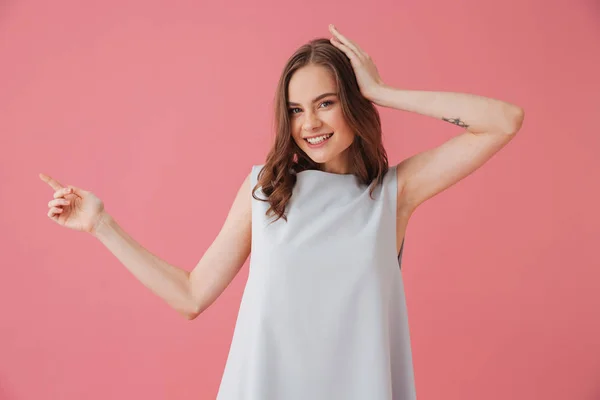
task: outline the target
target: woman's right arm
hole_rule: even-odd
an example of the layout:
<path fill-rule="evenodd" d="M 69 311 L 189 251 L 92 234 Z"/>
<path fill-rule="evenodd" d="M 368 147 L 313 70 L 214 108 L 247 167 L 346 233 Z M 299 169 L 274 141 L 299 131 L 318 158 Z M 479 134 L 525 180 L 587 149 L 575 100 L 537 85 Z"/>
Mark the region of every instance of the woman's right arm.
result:
<path fill-rule="evenodd" d="M 173 308 L 188 319 L 193 319 L 210 306 L 231 282 L 250 254 L 251 242 L 251 199 L 250 176 L 249 174 L 240 187 L 226 219 L 218 235 L 191 272 L 174 266 L 154 255 L 129 236 L 108 213 L 104 212 L 91 233 L 100 240 L 135 277 L 154 293 L 163 299 Z"/>

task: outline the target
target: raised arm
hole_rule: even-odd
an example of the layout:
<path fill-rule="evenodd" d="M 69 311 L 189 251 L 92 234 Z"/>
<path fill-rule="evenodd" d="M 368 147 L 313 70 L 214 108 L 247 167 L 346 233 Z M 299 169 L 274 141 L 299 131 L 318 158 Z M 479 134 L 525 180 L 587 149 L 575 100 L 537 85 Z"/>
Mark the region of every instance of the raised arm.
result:
<path fill-rule="evenodd" d="M 336 28 L 330 25 L 330 31 L 333 36 L 330 41 L 348 57 L 354 70 L 359 88 L 363 96 L 378 105 L 421 114 L 440 119 L 464 128 L 466 132 L 460 134 L 437 147 L 412 156 L 398 164 L 398 207 L 408 216 L 418 205 L 456 183 L 479 168 L 508 143 L 520 129 L 524 118 L 524 112 L 522 108 L 504 101 L 466 93 L 422 91 L 398 89 L 384 84 L 371 57 L 355 42 L 342 35 Z"/>
<path fill-rule="evenodd" d="M 377 100 L 379 105 L 417 113 L 440 119 L 464 128 L 466 131 L 450 139 L 438 146 L 407 158 L 398 165 L 398 206 L 409 213 L 425 201 L 448 188 L 472 173 L 483 165 L 512 140 L 521 127 L 524 117 L 524 110 L 517 106 L 497 99 L 464 93 L 401 90 L 388 87 L 379 90 Z"/>

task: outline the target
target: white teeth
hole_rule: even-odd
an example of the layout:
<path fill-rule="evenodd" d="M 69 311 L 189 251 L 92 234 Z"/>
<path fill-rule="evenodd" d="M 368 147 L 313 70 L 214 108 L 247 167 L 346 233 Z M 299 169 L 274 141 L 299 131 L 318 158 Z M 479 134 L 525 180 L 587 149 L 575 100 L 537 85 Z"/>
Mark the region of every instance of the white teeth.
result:
<path fill-rule="evenodd" d="M 305 139 L 311 144 L 318 144 L 322 142 L 332 136 L 332 134 L 327 134 L 329 135 L 325 135 L 313 138 Z"/>

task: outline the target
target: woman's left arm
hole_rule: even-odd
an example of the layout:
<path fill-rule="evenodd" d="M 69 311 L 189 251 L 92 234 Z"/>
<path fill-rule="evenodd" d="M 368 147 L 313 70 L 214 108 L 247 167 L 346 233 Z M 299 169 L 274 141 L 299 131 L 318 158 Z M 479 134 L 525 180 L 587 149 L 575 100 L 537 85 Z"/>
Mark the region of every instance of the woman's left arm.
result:
<path fill-rule="evenodd" d="M 524 117 L 523 109 L 515 105 L 498 100 L 464 93 L 415 91 L 382 87 L 380 92 L 375 92 L 373 100 L 376 104 L 421 114 L 440 119 L 462 127 L 467 131 L 448 140 L 437 147 L 423 151 L 400 162 L 397 167 L 398 191 L 398 210 L 410 214 L 423 202 L 450 187 L 472 173 L 488 161 L 514 137 L 521 127 Z"/>
<path fill-rule="evenodd" d="M 499 100 L 466 93 L 404 90 L 382 85 L 373 93 L 371 101 L 381 106 L 412 112 L 443 120 L 462 127 L 474 134 L 489 132 L 512 135 L 520 129 L 524 116 L 523 109 L 515 105 Z"/>
<path fill-rule="evenodd" d="M 354 42 L 342 35 L 334 26 L 330 24 L 331 43 L 346 54 L 353 67 L 359 88 L 364 97 L 376 104 L 401 110 L 414 112 L 443 120 L 462 127 L 467 131 L 450 139 L 439 146 L 414 155 L 400 162 L 397 167 L 398 191 L 398 210 L 410 214 L 423 202 L 453 185 L 479 168 L 508 143 L 520 129 L 524 118 L 524 110 L 516 105 L 498 100 L 465 93 L 421 91 L 396 89 L 384 84 L 371 57 Z"/>

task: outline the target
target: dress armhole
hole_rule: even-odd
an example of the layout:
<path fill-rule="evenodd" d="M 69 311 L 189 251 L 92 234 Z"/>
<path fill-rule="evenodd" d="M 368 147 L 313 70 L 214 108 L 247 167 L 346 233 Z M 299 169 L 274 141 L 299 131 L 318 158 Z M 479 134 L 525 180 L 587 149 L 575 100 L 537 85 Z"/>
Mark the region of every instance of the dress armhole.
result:
<path fill-rule="evenodd" d="M 251 188 L 251 192 L 257 182 L 257 178 L 259 171 L 259 170 L 257 165 L 253 165 L 251 168 L 250 184 Z"/>
<path fill-rule="evenodd" d="M 394 237 L 394 247 L 397 242 L 396 217 L 397 219 L 397 201 L 398 197 L 397 166 L 396 165 L 389 167 L 388 176 L 386 176 L 387 180 L 387 188 L 388 204 L 391 210 L 391 213 L 393 217 Z M 402 257 L 404 249 L 405 242 L 406 236 L 401 244 L 401 248 L 397 256 L 399 267 L 401 270 L 402 266 Z"/>

